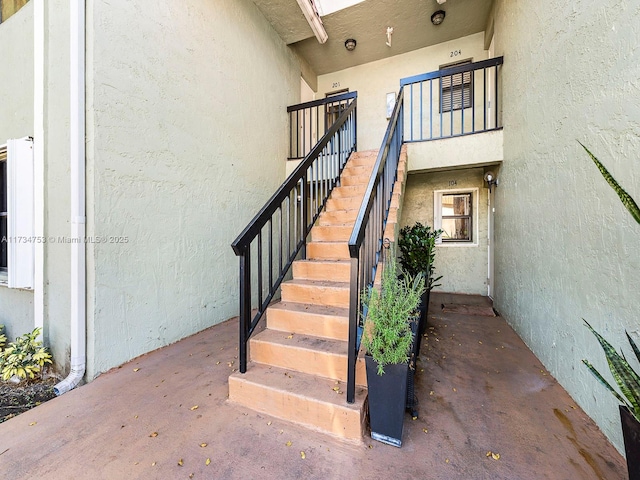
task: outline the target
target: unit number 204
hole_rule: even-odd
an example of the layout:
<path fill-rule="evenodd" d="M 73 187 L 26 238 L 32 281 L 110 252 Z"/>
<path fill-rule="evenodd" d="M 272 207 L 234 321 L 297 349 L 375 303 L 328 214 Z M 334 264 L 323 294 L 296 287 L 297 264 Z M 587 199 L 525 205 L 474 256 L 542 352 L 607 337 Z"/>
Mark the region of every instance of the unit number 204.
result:
<path fill-rule="evenodd" d="M 461 50 L 459 49 L 450 52 L 450 57 L 455 57 L 461 55 Z"/>

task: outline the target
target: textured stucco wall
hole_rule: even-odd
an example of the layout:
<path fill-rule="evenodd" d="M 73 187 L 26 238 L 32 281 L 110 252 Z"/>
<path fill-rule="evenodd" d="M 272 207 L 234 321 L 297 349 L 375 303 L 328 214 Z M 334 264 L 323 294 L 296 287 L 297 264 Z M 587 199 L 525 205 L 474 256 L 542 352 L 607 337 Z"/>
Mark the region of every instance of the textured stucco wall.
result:
<path fill-rule="evenodd" d="M 171 2 L 142 0 L 110 2 L 95 0 L 90 10 L 89 95 L 89 196 L 95 204 L 88 221 L 88 235 L 119 239 L 124 243 L 106 243 L 90 245 L 89 278 L 94 293 L 89 299 L 89 378 L 128 359 L 177 340 L 238 313 L 238 262 L 229 245 L 284 179 L 288 128 L 286 107 L 300 100 L 300 67 L 297 60 L 250 0 L 230 0 Z"/>
<path fill-rule="evenodd" d="M 450 245 L 441 244 L 437 246 L 435 265 L 437 275 L 442 275 L 441 286 L 434 289 L 436 291 L 487 295 L 487 270 L 488 260 L 487 237 L 487 203 L 488 189 L 484 187 L 484 168 L 465 169 L 410 174 L 407 179 L 407 183 L 403 201 L 401 227 L 412 225 L 417 222 L 434 227 L 434 191 L 443 190 L 453 191 L 478 188 L 478 195 L 474 191 L 473 206 L 475 213 L 473 217 L 473 245 Z M 450 186 L 453 181 L 456 186 Z"/>
<path fill-rule="evenodd" d="M 33 135 L 33 4 L 30 2 L 7 20 L 0 25 L 0 93 L 0 145 L 5 144 L 7 139 L 23 137 Z M 4 324 L 10 339 L 33 329 L 33 291 L 9 289 L 0 285 L 0 324 Z"/>
<path fill-rule="evenodd" d="M 623 446 L 616 402 L 579 361 L 586 357 L 610 379 L 604 357 L 595 339 L 581 323 L 585 318 L 617 347 L 629 352 L 624 330 L 640 341 L 640 306 L 637 299 L 640 288 L 640 226 L 636 224 L 576 141 L 586 143 L 632 196 L 640 200 L 640 131 L 637 126 L 640 113 L 640 7 L 637 1 L 602 2 L 595 0 L 520 2 L 497 0 L 495 7 L 495 54 L 505 56 L 503 76 L 504 161 L 496 194 L 496 306 L 540 359 L 621 451 Z"/>
<path fill-rule="evenodd" d="M 475 61 L 487 59 L 487 53 L 484 49 L 483 32 L 377 61 L 324 75 L 318 76 L 318 88 L 316 98 L 323 98 L 327 92 L 348 88 L 350 91 L 358 91 L 358 150 L 379 149 L 388 123 L 386 116 L 386 94 L 392 92 L 399 93 L 400 79 L 407 77 L 436 70 L 442 65 L 471 58 Z M 451 57 L 451 52 L 461 50 L 460 56 Z"/>

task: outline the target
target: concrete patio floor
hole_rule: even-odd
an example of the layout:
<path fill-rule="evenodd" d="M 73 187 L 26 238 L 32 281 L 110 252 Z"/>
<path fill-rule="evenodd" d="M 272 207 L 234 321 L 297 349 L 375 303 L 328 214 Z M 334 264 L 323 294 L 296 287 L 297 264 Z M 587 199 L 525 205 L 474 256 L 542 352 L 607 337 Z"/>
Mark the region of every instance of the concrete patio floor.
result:
<path fill-rule="evenodd" d="M 440 308 L 442 303 L 486 304 L 487 300 L 479 297 L 432 295 L 428 338 L 424 339 L 416 380 L 420 417 L 414 421 L 407 413 L 402 449 L 380 444 L 365 436 L 361 444 L 351 444 L 230 404 L 227 400 L 227 377 L 237 366 L 237 319 L 230 320 L 165 348 L 147 354 L 105 374 L 87 384 L 0 425 L 0 478 L 51 479 L 272 479 L 510 479 L 627 479 L 625 461 L 588 417 L 561 388 L 502 318 L 449 312 Z M 489 451 L 499 455 L 499 460 L 486 455 Z"/>

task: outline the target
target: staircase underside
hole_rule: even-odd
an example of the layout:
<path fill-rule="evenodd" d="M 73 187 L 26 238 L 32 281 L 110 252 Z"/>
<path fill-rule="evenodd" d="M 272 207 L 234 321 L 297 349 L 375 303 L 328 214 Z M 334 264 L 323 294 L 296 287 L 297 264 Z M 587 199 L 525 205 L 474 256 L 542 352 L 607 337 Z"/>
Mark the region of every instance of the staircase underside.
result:
<path fill-rule="evenodd" d="M 312 229 L 307 247 L 307 259 L 293 262 L 293 279 L 281 285 L 281 301 L 270 306 L 266 313 L 266 329 L 252 337 L 249 343 L 249 362 L 246 374 L 234 373 L 229 378 L 229 400 L 257 411 L 352 441 L 361 441 L 366 422 L 366 404 L 367 394 L 364 358 L 358 357 L 356 372 L 356 395 L 354 404 L 346 403 L 350 261 L 347 244 L 377 156 L 377 151 L 355 152 L 350 158 L 341 176 L 340 185 L 333 190 L 325 208 Z M 385 237 L 393 241 L 396 237 L 398 212 L 406 178 L 406 150 L 403 146 Z"/>

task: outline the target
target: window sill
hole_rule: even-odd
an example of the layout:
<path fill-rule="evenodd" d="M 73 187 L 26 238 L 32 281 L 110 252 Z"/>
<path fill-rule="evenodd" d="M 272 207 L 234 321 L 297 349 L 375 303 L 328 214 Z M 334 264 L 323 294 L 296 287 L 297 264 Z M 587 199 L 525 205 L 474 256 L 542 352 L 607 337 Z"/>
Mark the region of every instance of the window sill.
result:
<path fill-rule="evenodd" d="M 445 243 L 443 242 L 435 245 L 438 247 L 478 247 L 479 245 L 478 243 L 468 242 L 449 242 Z"/>

